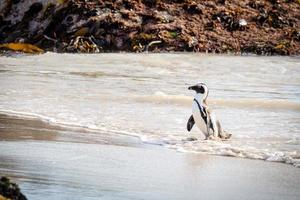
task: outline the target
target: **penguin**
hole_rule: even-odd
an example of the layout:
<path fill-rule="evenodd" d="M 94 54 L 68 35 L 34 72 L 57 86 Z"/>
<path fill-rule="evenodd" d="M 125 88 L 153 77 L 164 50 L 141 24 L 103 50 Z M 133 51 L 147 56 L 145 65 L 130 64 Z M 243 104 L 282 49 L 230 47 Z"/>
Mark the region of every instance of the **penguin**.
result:
<path fill-rule="evenodd" d="M 209 91 L 207 86 L 203 83 L 199 83 L 197 84 L 188 88 L 189 90 L 193 90 L 196 92 L 192 105 L 192 114 L 189 119 L 187 123 L 187 130 L 190 132 L 195 123 L 197 126 L 204 135 L 206 140 L 207 139 L 219 139 L 217 138 L 225 139 L 229 139 L 232 135 L 223 130 L 219 121 L 209 108 L 208 104 L 207 103 L 207 99 Z"/>

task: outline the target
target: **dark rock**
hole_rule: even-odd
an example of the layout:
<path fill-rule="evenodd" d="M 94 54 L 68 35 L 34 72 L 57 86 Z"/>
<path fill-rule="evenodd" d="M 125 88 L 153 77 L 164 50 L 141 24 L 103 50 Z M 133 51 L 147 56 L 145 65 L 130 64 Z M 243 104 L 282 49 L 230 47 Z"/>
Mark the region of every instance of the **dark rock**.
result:
<path fill-rule="evenodd" d="M 27 200 L 27 198 L 21 193 L 20 189 L 17 184 L 10 182 L 10 180 L 6 177 L 1 177 L 0 182 L 0 196 L 2 195 L 3 197 L 8 198 L 12 200 Z"/>
<path fill-rule="evenodd" d="M 250 8 L 256 9 L 262 11 L 263 11 L 264 7 L 264 5 L 256 2 L 257 1 L 250 1 L 248 4 L 248 6 L 252 7 Z"/>
<path fill-rule="evenodd" d="M 134 7 L 134 3 L 130 0 L 123 0 L 123 6 L 127 9 L 133 9 Z"/>
<path fill-rule="evenodd" d="M 293 34 L 291 35 L 293 39 L 299 42 L 300 42 L 300 31 L 299 30 L 295 30 L 291 33 Z"/>
<path fill-rule="evenodd" d="M 220 22 L 226 30 L 230 31 L 230 32 L 239 30 L 241 26 L 238 19 L 234 18 L 234 17 L 227 13 L 222 11 L 223 12 L 221 12 L 217 14 L 213 15 L 213 20 L 216 20 Z"/>
<path fill-rule="evenodd" d="M 272 27 L 277 28 L 282 28 L 284 24 L 287 24 L 283 19 L 278 12 L 274 12 L 272 11 L 268 13 L 268 22 Z"/>
<path fill-rule="evenodd" d="M 153 7 L 156 6 L 157 2 L 157 0 L 142 0 L 142 1 L 145 5 L 149 7 Z"/>
<path fill-rule="evenodd" d="M 21 0 L 12 0 L 13 5 L 14 4 L 18 4 Z"/>
<path fill-rule="evenodd" d="M 218 3 L 224 5 L 226 2 L 226 0 L 218 0 Z"/>
<path fill-rule="evenodd" d="M 194 2 L 192 3 L 187 3 L 183 5 L 183 9 L 186 10 L 187 13 L 192 14 L 202 14 L 202 11 L 198 5 Z"/>
<path fill-rule="evenodd" d="M 256 22 L 261 26 L 268 20 L 268 14 L 264 12 L 260 13 L 256 18 Z"/>
<path fill-rule="evenodd" d="M 279 4 L 279 1 L 277 0 L 267 0 L 272 4 Z"/>
<path fill-rule="evenodd" d="M 206 22 L 205 29 L 205 30 L 209 30 L 210 31 L 214 30 L 215 25 L 214 24 L 213 22 L 208 22 L 207 24 Z"/>
<path fill-rule="evenodd" d="M 87 17 L 93 17 L 98 15 L 99 13 L 100 12 L 96 9 L 92 9 L 94 10 L 89 10 L 86 14 Z"/>
<path fill-rule="evenodd" d="M 43 4 L 39 3 L 33 3 L 30 7 L 28 11 L 26 11 L 24 16 L 22 20 L 22 21 L 31 19 L 32 18 L 36 17 L 39 12 L 43 9 Z"/>
<path fill-rule="evenodd" d="M 180 4 L 185 2 L 187 0 L 166 0 L 167 3 L 172 3 L 170 4 L 175 3 Z"/>
<path fill-rule="evenodd" d="M 276 45 L 276 46 L 268 42 L 268 43 L 255 44 L 248 46 L 246 46 L 242 47 L 242 52 L 247 53 L 254 53 L 258 55 L 289 55 L 288 45 L 286 44 L 285 43 Z"/>
<path fill-rule="evenodd" d="M 51 18 L 51 21 L 45 29 L 43 33 L 49 37 L 53 38 L 57 38 L 58 35 L 60 38 L 64 38 L 66 36 L 67 30 L 67 25 L 74 25 L 72 24 L 62 24 L 62 23 L 65 19 L 69 17 L 69 14 L 75 12 L 79 12 L 75 9 L 79 9 L 74 5 L 70 4 L 70 6 L 62 8 L 62 9 L 56 11 Z M 67 19 L 66 22 L 68 22 Z M 70 17 L 69 19 L 71 19 Z M 72 18 L 73 20 L 73 17 Z"/>

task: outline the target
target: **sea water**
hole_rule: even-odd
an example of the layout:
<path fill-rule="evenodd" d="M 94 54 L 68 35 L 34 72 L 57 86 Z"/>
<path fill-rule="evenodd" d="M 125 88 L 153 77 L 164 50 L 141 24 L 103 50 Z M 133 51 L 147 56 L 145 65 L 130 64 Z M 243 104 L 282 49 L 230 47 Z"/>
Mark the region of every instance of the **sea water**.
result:
<path fill-rule="evenodd" d="M 0 113 L 40 119 L 56 125 L 89 129 L 104 134 L 128 135 L 140 138 L 144 143 L 158 145 L 176 150 L 181 152 L 230 156 L 288 163 L 300 167 L 300 57 L 271 57 L 189 54 L 67 54 L 47 53 L 33 56 L 19 55 L 4 57 L 0 57 Z M 199 82 L 206 83 L 209 89 L 208 104 L 221 122 L 223 129 L 229 132 L 233 135 L 229 141 L 218 141 L 204 140 L 203 134 L 195 126 L 190 134 L 186 129 L 186 123 L 191 114 L 191 106 L 194 93 L 186 88 Z"/>

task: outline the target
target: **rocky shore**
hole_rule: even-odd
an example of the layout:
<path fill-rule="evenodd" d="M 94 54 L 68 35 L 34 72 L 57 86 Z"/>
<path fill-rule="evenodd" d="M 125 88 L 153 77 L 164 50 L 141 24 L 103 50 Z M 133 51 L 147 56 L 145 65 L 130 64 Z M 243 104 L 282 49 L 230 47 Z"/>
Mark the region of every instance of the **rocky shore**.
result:
<path fill-rule="evenodd" d="M 88 0 L 2 0 L 0 6 L 0 42 L 3 48 L 8 47 L 2 44 L 17 43 L 32 44 L 46 51 L 91 53 L 104 52 L 171 52 L 175 51 L 221 53 L 252 53 L 260 55 L 296 55 L 300 53 L 300 0 L 247 0 L 243 1 L 235 0 L 230 1 L 222 0 L 124 0 L 109 1 L 101 0 L 96 1 Z"/>

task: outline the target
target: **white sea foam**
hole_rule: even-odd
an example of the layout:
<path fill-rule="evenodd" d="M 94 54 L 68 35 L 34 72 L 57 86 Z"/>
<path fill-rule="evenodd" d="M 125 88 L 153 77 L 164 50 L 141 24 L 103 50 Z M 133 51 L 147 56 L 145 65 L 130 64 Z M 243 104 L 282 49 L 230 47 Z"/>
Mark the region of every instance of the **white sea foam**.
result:
<path fill-rule="evenodd" d="M 296 167 L 300 167 L 300 155 L 297 154 L 297 151 L 289 151 L 283 152 L 277 151 L 273 152 L 272 150 L 265 149 L 261 149 L 257 147 L 243 145 L 243 142 L 245 142 L 245 138 L 240 138 L 233 141 L 221 141 L 203 140 L 199 139 L 195 141 L 190 141 L 188 138 L 187 140 L 185 135 L 178 136 L 170 135 L 160 135 L 162 134 L 154 135 L 143 135 L 146 133 L 137 133 L 125 131 L 103 128 L 92 124 L 88 125 L 79 124 L 62 121 L 46 116 L 33 113 L 23 112 L 18 112 L 10 110 L 1 110 L 0 113 L 17 117 L 22 118 L 32 119 L 36 119 L 41 120 L 52 125 L 60 126 L 64 128 L 81 130 L 104 133 L 118 134 L 136 137 L 140 138 L 141 141 L 146 144 L 157 145 L 177 150 L 178 152 L 207 154 L 223 156 L 228 156 L 241 158 L 245 158 L 256 159 L 274 162 L 280 162 L 294 165 Z M 295 141 L 286 141 L 290 144 L 291 142 L 295 143 Z"/>
<path fill-rule="evenodd" d="M 221 144 L 221 145 L 217 142 L 206 141 L 204 142 L 193 142 L 191 146 L 191 144 L 178 144 L 169 148 L 175 149 L 180 152 L 191 153 L 209 154 L 213 155 L 228 156 L 232 157 L 245 158 L 263 160 L 273 162 L 280 162 L 293 165 L 296 167 L 300 167 L 299 163 L 300 163 L 298 158 L 295 152 L 291 152 L 287 151 L 283 152 L 277 152 L 279 151 L 274 152 L 271 150 L 252 147 L 243 146 L 242 144 L 238 144 L 225 146 Z"/>

